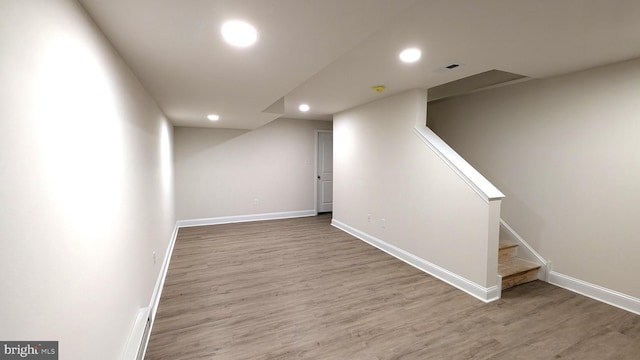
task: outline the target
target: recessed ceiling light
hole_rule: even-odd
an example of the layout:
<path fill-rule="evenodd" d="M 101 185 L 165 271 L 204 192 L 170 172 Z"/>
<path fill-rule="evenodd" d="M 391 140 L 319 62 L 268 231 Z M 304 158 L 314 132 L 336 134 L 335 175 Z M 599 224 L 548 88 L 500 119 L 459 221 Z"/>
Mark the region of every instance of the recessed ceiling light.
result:
<path fill-rule="evenodd" d="M 228 21 L 224 23 L 221 29 L 222 36 L 229 44 L 240 47 L 246 47 L 252 45 L 256 42 L 257 38 L 257 32 L 255 28 L 251 25 L 245 22 L 241 21 L 234 20 L 232 21 Z"/>
<path fill-rule="evenodd" d="M 213 114 L 211 114 L 206 117 L 211 121 L 218 121 L 220 119 L 219 115 Z"/>
<path fill-rule="evenodd" d="M 402 51 L 399 56 L 400 58 L 403 62 L 412 63 L 418 61 L 421 57 L 421 52 L 419 49 L 415 48 L 409 48 Z"/>
<path fill-rule="evenodd" d="M 310 106 L 306 104 L 302 104 L 299 106 L 299 110 L 302 112 L 306 112 L 310 110 Z"/>

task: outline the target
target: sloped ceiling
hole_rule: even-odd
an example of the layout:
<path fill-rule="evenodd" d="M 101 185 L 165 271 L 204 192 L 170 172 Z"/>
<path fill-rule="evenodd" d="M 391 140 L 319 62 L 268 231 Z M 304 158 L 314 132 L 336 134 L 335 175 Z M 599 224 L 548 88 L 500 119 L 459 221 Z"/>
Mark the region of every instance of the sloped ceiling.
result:
<path fill-rule="evenodd" d="M 484 0 L 140 0 L 79 0 L 175 125 L 182 126 L 254 129 L 282 116 L 293 118 L 331 119 L 334 113 L 411 88 L 428 88 L 494 69 L 540 78 L 581 70 L 604 64 L 640 57 L 640 2 L 636 0 Z M 249 48 L 232 48 L 221 39 L 220 25 L 228 19 L 243 19 L 253 24 L 260 32 L 257 44 Z M 421 48 L 423 56 L 417 64 L 404 64 L 399 61 L 398 52 L 409 46 Z M 302 101 L 311 105 L 311 111 L 303 114 L 296 109 Z M 382 95 L 372 91 L 371 86 L 385 84 L 387 89 Z M 205 117 L 211 113 L 220 114 L 220 122 L 210 122 Z M 459 68 L 444 71 L 443 67 L 453 63 L 461 64 Z"/>

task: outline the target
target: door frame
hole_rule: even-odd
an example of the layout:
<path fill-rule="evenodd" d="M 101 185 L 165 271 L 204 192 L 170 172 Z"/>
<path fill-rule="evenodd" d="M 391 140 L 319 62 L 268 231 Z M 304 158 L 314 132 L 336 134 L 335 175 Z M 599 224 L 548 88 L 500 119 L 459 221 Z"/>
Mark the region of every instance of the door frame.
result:
<path fill-rule="evenodd" d="M 318 190 L 318 166 L 319 144 L 319 135 L 322 133 L 329 133 L 333 134 L 333 130 L 315 130 L 315 149 L 313 178 L 314 188 L 314 210 L 316 215 L 318 215 L 318 195 L 319 197 Z"/>

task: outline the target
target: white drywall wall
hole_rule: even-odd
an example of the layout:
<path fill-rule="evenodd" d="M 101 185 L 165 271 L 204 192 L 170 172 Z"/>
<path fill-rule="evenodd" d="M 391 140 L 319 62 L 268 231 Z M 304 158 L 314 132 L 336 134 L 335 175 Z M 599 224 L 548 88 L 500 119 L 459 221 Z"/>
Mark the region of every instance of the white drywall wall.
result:
<path fill-rule="evenodd" d="M 640 273 L 638 234 L 640 230 L 640 158 L 640 109 L 638 102 L 640 91 L 640 59 L 558 77 L 532 81 L 441 101 L 429 103 L 428 125 L 466 159 L 506 194 L 502 209 L 502 218 L 545 258 L 551 261 L 553 271 L 639 298 L 640 292 L 636 274 Z"/>
<path fill-rule="evenodd" d="M 392 96 L 339 113 L 334 118 L 334 219 L 458 275 L 482 287 L 489 288 L 497 284 L 497 218 L 489 220 L 498 208 L 490 209 L 489 203 L 464 182 L 445 162 L 415 135 L 414 126 L 425 119 L 426 90 L 415 90 Z M 495 233 L 495 239 L 490 239 L 490 233 Z"/>
<path fill-rule="evenodd" d="M 140 307 L 148 306 L 159 269 L 175 223 L 173 195 L 172 127 L 155 103 L 77 2 L 62 0 L 6 0 L 0 6 L 0 116 L 3 126 L 0 136 L 0 228 L 2 232 L 2 249 L 0 253 L 0 340 L 58 340 L 60 357 L 66 359 L 116 359 L 120 357 Z M 154 266 L 152 254 L 155 250 L 158 261 Z"/>
<path fill-rule="evenodd" d="M 310 210 L 314 210 L 315 156 L 315 142 L 316 130 L 331 130 L 332 122 L 292 119 L 279 119 L 252 131 L 242 130 L 175 127 L 176 204 L 178 220 L 197 219 Z"/>

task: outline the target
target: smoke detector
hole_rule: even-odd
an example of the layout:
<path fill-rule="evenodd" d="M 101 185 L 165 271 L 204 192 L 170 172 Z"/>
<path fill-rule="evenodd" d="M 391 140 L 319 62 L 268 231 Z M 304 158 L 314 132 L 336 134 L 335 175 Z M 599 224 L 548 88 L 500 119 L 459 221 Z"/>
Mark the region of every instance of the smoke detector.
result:
<path fill-rule="evenodd" d="M 377 85 L 372 87 L 372 90 L 377 93 L 381 93 L 385 90 L 385 86 L 383 85 Z"/>

